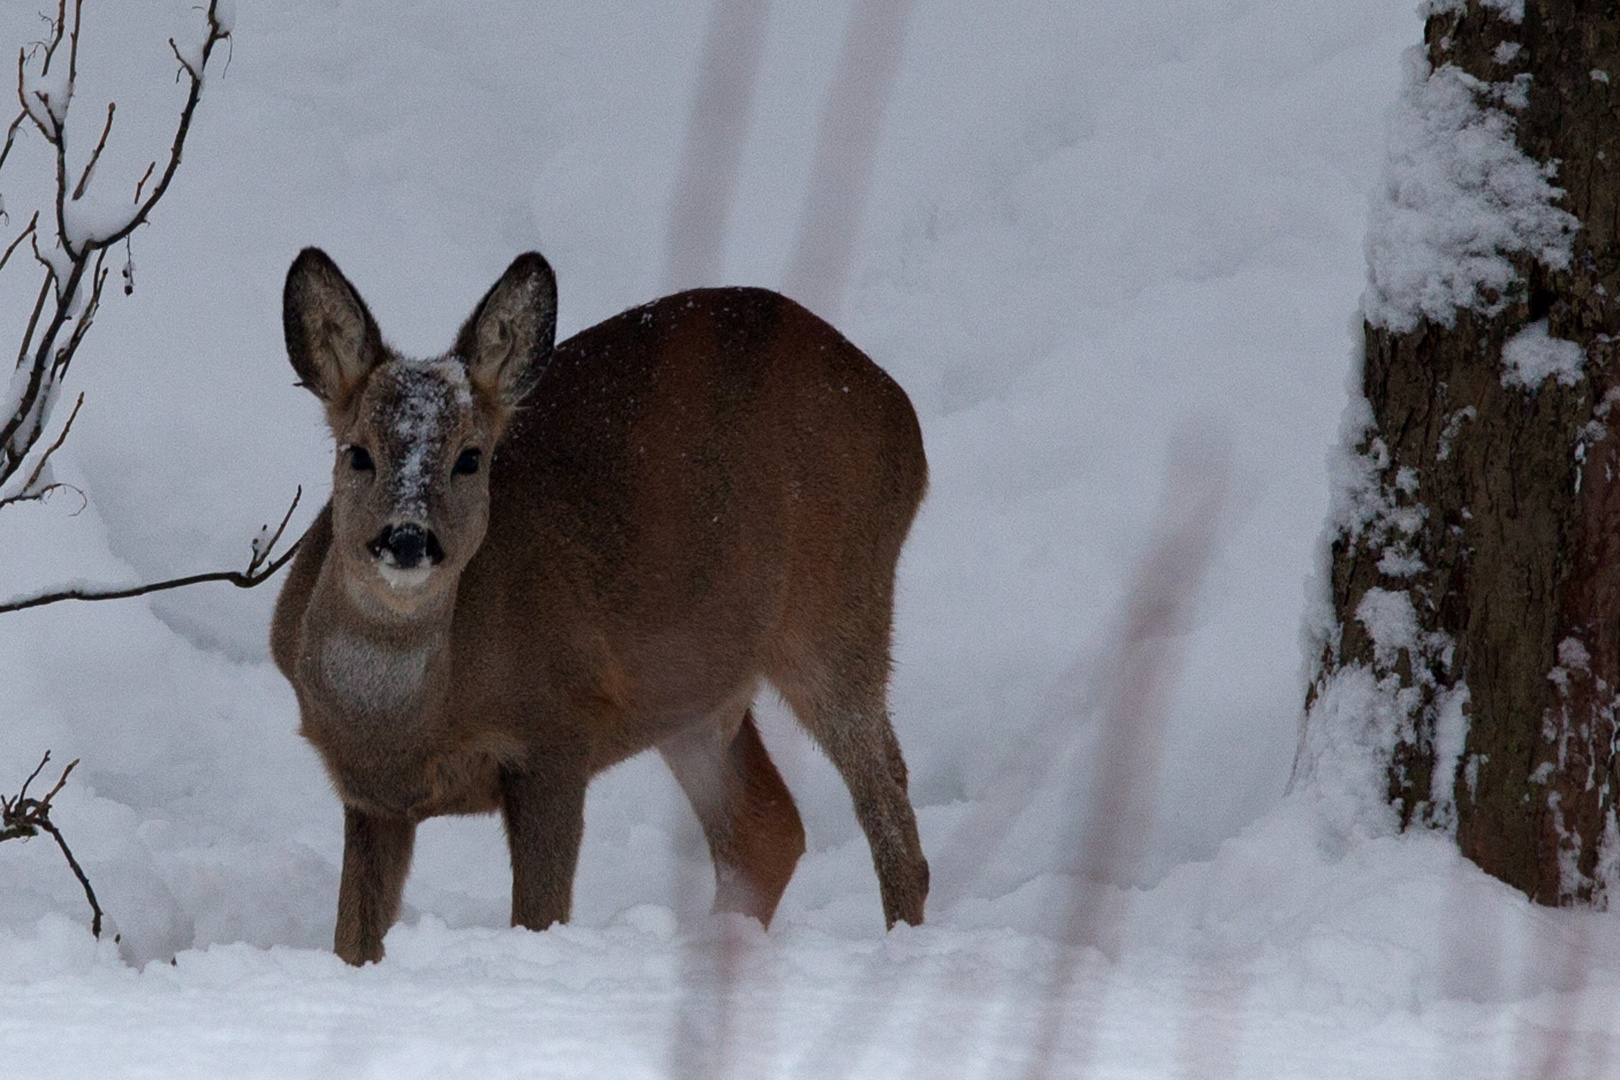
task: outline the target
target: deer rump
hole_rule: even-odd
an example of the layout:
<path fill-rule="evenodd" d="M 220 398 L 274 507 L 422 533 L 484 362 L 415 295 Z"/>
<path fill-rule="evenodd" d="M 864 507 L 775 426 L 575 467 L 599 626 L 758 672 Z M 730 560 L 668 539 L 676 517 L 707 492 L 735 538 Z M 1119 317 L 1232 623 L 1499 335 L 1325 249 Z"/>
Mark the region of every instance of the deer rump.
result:
<path fill-rule="evenodd" d="M 624 312 L 552 348 L 556 283 L 538 254 L 521 256 L 478 306 L 446 358 L 422 363 L 388 349 L 359 296 L 324 255 L 311 248 L 288 273 L 288 352 L 304 383 L 323 399 L 339 446 L 332 499 L 303 543 L 277 605 L 271 645 L 299 697 L 303 734 L 318 748 L 345 806 L 345 852 L 335 948 L 351 964 L 382 957 L 381 938 L 396 917 L 417 821 L 444 813 L 503 812 L 513 868 L 512 924 L 538 929 L 568 918 L 587 782 L 595 773 L 650 747 L 660 750 L 700 819 L 715 863 L 718 908 L 753 914 L 767 925 L 805 845 L 802 822 L 756 731 L 749 706 L 763 684 L 773 685 L 843 777 L 872 850 L 887 922 L 921 923 L 928 877 L 886 702 L 896 561 L 927 484 L 920 430 L 908 397 L 882 370 L 827 323 L 778 293 L 748 288 L 691 290 Z M 427 378 L 434 412 L 396 387 Z"/>

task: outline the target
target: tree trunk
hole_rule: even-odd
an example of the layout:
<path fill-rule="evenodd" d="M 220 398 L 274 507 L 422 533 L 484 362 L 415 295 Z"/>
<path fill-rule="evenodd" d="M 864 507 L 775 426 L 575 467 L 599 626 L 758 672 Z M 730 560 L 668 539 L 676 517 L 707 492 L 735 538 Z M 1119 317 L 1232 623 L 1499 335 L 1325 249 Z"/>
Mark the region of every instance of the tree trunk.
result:
<path fill-rule="evenodd" d="M 1393 127 L 1388 191 L 1370 233 L 1362 386 L 1338 480 L 1331 555 L 1331 615 L 1321 626 L 1321 664 L 1310 691 L 1301 763 L 1332 738 L 1347 738 L 1379 760 L 1398 824 L 1452 829 L 1465 856 L 1543 904 L 1607 903 L 1609 885 L 1620 883 L 1616 745 L 1620 679 L 1620 435 L 1608 413 L 1620 395 L 1620 7 L 1595 0 L 1430 0 L 1423 51 Z"/>

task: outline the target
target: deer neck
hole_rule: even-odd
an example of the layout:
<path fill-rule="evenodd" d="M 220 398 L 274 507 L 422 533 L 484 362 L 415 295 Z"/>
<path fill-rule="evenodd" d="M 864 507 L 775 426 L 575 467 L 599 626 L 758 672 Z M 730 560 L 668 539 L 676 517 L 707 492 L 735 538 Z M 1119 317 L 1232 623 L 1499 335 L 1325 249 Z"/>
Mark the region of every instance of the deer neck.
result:
<path fill-rule="evenodd" d="M 386 724 L 397 733 L 399 726 L 418 727 L 441 706 L 446 692 L 449 641 L 456 589 L 454 584 L 407 610 L 376 600 L 374 592 L 354 584 L 355 573 L 329 558 L 320 572 L 305 615 L 302 657 L 307 682 L 347 723 Z"/>

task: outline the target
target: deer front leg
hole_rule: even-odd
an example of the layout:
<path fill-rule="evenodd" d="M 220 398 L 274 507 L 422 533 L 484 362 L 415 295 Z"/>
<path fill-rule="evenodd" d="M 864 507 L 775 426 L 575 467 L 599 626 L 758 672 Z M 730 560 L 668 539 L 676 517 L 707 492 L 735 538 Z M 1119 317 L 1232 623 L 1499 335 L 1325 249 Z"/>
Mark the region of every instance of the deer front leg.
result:
<path fill-rule="evenodd" d="M 523 769 L 503 769 L 501 779 L 504 815 L 513 875 L 511 925 L 538 931 L 569 919 L 573 883 L 583 831 L 587 768 L 582 755 L 565 754 L 539 758 Z"/>
<path fill-rule="evenodd" d="M 345 841 L 334 949 L 339 957 L 353 966 L 380 961 L 384 954 L 382 939 L 398 915 L 404 884 L 410 866 L 416 823 L 406 818 L 385 817 L 345 806 Z"/>

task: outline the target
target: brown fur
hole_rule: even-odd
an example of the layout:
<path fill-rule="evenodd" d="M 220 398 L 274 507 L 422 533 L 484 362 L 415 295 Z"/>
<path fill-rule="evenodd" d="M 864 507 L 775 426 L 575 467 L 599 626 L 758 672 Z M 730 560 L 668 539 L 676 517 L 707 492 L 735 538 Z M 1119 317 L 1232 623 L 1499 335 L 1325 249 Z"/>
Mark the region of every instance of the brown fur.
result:
<path fill-rule="evenodd" d="M 335 946 L 351 964 L 381 958 L 383 935 L 396 916 L 418 820 L 445 813 L 503 812 L 513 867 L 512 924 L 538 929 L 568 917 L 589 777 L 630 756 L 657 747 L 691 801 L 715 858 L 718 907 L 770 919 L 805 844 L 801 819 L 755 728 L 749 705 L 762 683 L 773 684 L 843 776 L 872 849 L 887 922 L 921 923 L 929 878 L 886 705 L 895 564 L 927 482 L 919 425 L 903 390 L 831 327 L 785 297 L 758 289 L 693 290 L 620 314 L 552 349 L 555 283 L 539 255 L 522 256 L 478 307 L 448 359 L 466 372 L 467 393 L 455 392 L 457 369 L 401 361 L 383 342 L 363 302 L 326 257 L 311 248 L 292 266 L 285 297 L 289 355 L 303 382 L 322 398 L 340 448 L 332 498 L 301 548 L 278 602 L 271 639 L 276 662 L 298 692 L 304 733 L 321 753 L 346 808 L 345 851 Z M 443 560 L 390 586 L 372 537 L 408 518 L 431 530 Z M 399 427 L 403 409 L 434 416 L 426 442 Z M 465 447 L 481 449 L 483 468 L 464 476 L 449 465 Z M 358 469 L 349 445 L 368 449 L 375 467 Z"/>

